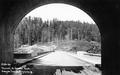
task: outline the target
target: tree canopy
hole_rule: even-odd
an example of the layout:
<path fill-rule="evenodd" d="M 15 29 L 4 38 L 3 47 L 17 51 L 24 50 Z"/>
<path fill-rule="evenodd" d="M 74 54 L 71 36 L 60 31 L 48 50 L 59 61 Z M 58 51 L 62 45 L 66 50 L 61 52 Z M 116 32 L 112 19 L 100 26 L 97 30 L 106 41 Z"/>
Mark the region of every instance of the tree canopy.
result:
<path fill-rule="evenodd" d="M 56 19 L 50 20 L 52 21 L 47 21 L 43 22 L 41 18 L 35 17 L 25 17 L 19 24 L 17 28 L 16 29 L 14 36 L 14 40 L 15 48 L 16 48 L 24 44 L 27 44 L 32 45 L 39 42 L 45 43 L 43 42 L 48 42 L 60 40 L 79 40 L 84 39 L 88 41 L 94 41 L 101 42 L 101 38 L 99 30 L 96 24 L 83 23 L 79 21 L 60 21 Z"/>

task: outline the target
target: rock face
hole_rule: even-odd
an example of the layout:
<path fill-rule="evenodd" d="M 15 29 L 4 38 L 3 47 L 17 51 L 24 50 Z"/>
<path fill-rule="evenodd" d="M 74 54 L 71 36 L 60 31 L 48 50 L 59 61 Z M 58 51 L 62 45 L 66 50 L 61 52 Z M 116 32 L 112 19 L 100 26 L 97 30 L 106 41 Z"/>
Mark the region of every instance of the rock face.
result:
<path fill-rule="evenodd" d="M 0 54 L 1 58 L 0 56 L 0 62 L 8 63 L 12 63 L 13 61 L 13 56 L 14 44 L 12 43 L 14 43 L 13 39 L 12 28 L 11 28 L 7 25 L 3 25 L 1 26 L 0 24 Z M 5 24 L 6 24 L 6 23 L 5 22 Z"/>

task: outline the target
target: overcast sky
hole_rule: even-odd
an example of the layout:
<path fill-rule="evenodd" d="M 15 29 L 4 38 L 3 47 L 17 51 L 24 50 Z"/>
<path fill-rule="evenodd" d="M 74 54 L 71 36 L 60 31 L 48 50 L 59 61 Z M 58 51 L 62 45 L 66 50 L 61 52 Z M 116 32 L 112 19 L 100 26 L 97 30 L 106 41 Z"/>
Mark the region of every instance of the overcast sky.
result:
<path fill-rule="evenodd" d="M 25 16 L 28 17 L 28 16 L 35 17 L 41 17 L 43 21 L 48 20 L 52 20 L 53 18 L 57 18 L 59 20 L 65 21 L 66 20 L 71 21 L 69 20 L 78 21 L 78 20 L 82 22 L 94 23 L 95 25 L 95 23 L 90 16 L 88 16 L 85 12 L 78 8 L 70 5 L 57 3 L 52 3 L 54 4 L 49 4 L 41 6 L 33 10 Z"/>

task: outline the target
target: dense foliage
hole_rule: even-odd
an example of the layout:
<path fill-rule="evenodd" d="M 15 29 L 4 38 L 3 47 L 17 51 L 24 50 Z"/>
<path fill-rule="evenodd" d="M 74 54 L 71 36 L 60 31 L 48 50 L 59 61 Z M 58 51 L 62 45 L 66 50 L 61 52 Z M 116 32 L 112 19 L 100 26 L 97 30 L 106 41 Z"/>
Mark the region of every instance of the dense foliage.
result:
<path fill-rule="evenodd" d="M 42 19 L 37 17 L 25 17 L 19 24 L 17 28 L 16 29 L 14 36 L 14 44 L 15 48 L 16 48 L 24 44 L 27 44 L 32 45 L 39 42 L 43 42 L 41 43 L 48 42 L 62 40 L 79 40 L 84 39 L 88 41 L 95 41 L 99 42 L 101 41 L 99 29 L 98 29 L 97 25 L 93 24 L 85 23 L 83 23 L 79 21 L 60 21 L 56 19 L 54 19 L 50 21 L 42 21 Z"/>

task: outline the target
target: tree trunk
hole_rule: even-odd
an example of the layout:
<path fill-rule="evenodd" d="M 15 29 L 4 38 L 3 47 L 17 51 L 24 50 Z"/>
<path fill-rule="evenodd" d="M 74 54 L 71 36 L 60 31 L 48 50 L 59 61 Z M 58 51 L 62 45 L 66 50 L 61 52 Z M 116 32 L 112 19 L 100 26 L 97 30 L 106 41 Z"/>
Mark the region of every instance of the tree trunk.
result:
<path fill-rule="evenodd" d="M 71 41 L 72 39 L 72 28 L 71 30 Z"/>

